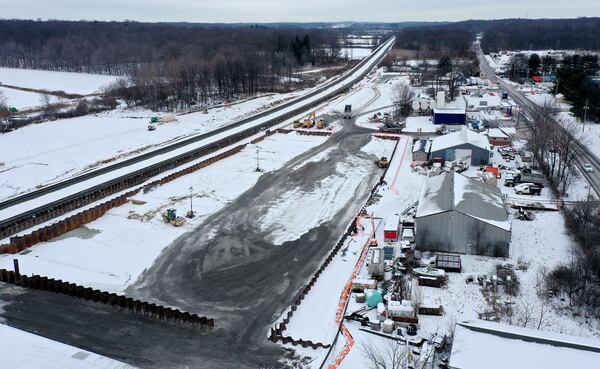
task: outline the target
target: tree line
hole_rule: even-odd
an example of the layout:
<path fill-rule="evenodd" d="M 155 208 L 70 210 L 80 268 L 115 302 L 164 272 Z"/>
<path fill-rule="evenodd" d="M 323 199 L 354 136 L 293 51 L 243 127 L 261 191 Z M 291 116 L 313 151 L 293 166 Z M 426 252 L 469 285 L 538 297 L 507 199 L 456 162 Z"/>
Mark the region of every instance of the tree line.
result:
<path fill-rule="evenodd" d="M 485 32 L 481 45 L 482 49 L 487 53 L 502 50 L 514 50 L 573 49 L 600 50 L 600 18 L 579 18 L 577 19 L 541 19 L 537 20 L 519 19 L 493 21 L 486 23 L 478 24 L 480 30 Z"/>
<path fill-rule="evenodd" d="M 474 39 L 474 32 L 456 25 L 444 25 L 442 26 L 414 27 L 402 29 L 397 32 L 397 37 L 395 47 L 401 49 L 416 50 L 418 58 L 438 58 L 445 55 L 451 58 L 460 58 L 468 55 Z"/>
<path fill-rule="evenodd" d="M 2 20 L 0 24 L 0 66 L 11 67 L 120 75 L 124 77 L 109 89 L 114 97 L 123 98 L 131 106 L 141 105 L 156 109 L 175 109 L 206 102 L 209 98 L 230 99 L 236 96 L 276 90 L 285 82 L 293 81 L 298 68 L 310 65 L 326 66 L 338 63 L 340 51 L 340 33 L 335 29 L 268 28 L 255 26 L 222 28 L 192 27 L 170 24 L 154 24 L 131 22 L 91 22 Z"/>

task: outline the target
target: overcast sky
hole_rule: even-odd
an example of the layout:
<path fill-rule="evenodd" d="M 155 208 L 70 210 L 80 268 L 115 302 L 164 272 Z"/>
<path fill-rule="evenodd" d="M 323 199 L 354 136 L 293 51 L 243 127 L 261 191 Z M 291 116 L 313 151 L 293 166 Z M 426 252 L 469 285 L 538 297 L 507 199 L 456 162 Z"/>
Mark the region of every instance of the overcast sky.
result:
<path fill-rule="evenodd" d="M 0 18 L 94 20 L 122 20 L 126 19 L 142 21 L 237 22 L 280 22 L 341 21 L 346 20 L 395 22 L 399 21 L 438 20 L 492 19 L 513 17 L 528 18 L 561 18 L 586 16 L 591 17 L 600 16 L 600 0 L 399 0 L 216 0 L 104 0 L 100 1 L 80 0 L 0 0 Z"/>

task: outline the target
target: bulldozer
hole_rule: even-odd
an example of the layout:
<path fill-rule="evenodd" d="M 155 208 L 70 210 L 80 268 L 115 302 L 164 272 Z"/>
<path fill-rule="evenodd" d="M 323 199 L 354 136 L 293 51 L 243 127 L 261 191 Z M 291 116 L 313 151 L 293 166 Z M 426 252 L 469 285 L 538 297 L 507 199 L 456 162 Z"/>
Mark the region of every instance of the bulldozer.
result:
<path fill-rule="evenodd" d="M 182 225 L 186 222 L 186 219 L 182 217 L 176 215 L 176 209 L 172 208 L 168 208 L 162 215 L 163 219 L 165 223 L 169 223 L 177 227 L 178 227 Z"/>
<path fill-rule="evenodd" d="M 316 112 L 311 112 L 303 123 L 303 127 L 306 128 L 312 128 L 315 124 L 315 120 Z"/>
<path fill-rule="evenodd" d="M 375 161 L 375 164 L 380 168 L 386 168 L 389 166 L 389 162 L 387 157 L 381 157 L 380 159 Z"/>

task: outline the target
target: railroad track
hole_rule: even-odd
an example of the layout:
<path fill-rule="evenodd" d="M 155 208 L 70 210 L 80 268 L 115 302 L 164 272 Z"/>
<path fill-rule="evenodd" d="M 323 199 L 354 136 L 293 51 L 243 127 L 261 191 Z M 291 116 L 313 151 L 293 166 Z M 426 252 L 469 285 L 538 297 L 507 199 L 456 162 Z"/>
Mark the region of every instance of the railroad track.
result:
<path fill-rule="evenodd" d="M 497 76 L 494 70 L 489 64 L 480 47 L 476 47 L 476 51 L 480 62 L 480 67 L 483 73 L 491 80 L 492 80 L 508 92 L 512 98 L 526 114 L 529 118 L 525 119 L 529 121 L 541 112 L 541 108 L 531 101 L 513 86 L 507 83 Z M 600 195 L 600 159 L 589 150 L 585 145 L 576 140 L 576 158 L 575 162 L 579 170 L 587 181 L 596 194 Z M 551 122 L 562 129 L 564 129 L 562 125 L 553 117 L 549 117 Z M 593 168 L 593 172 L 586 172 L 583 167 L 583 164 L 590 164 Z"/>
<path fill-rule="evenodd" d="M 55 218 L 68 212 L 92 203 L 113 194 L 143 183 L 154 176 L 215 152 L 283 122 L 312 108 L 344 91 L 363 78 L 385 55 L 394 42 L 393 36 L 382 44 L 372 53 L 344 75 L 305 95 L 274 108 L 204 134 L 196 135 L 170 144 L 160 148 L 137 156 L 7 200 L 0 202 L 0 240 L 19 232 Z M 204 140 L 213 140 L 203 145 Z"/>

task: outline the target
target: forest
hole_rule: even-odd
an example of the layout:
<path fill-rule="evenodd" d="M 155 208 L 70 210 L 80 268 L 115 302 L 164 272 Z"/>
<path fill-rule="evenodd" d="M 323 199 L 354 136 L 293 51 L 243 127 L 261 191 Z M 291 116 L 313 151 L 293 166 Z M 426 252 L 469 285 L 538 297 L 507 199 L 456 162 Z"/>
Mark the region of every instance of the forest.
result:
<path fill-rule="evenodd" d="M 397 34 L 397 39 L 395 47 L 401 49 L 416 50 L 418 58 L 438 58 L 442 56 L 447 56 L 451 58 L 460 58 L 468 55 L 474 39 L 475 33 L 469 30 L 456 25 L 442 25 L 440 26 L 429 26 L 400 29 Z"/>
<path fill-rule="evenodd" d="M 600 18 L 580 18 L 576 19 L 549 19 L 531 20 L 521 19 L 481 22 L 464 22 L 463 25 L 476 27 L 485 33 L 481 43 L 482 49 L 487 53 L 502 50 L 532 50 L 555 49 L 571 49 L 600 50 Z"/>
<path fill-rule="evenodd" d="M 339 63 L 340 46 L 338 30 L 332 29 L 276 28 L 254 25 L 220 28 L 129 22 L 87 22 L 2 20 L 0 24 L 0 66 L 11 67 L 118 75 L 127 77 L 111 88 L 113 93 L 126 100 L 129 105 L 142 105 L 157 109 L 183 108 L 206 101 L 210 98 L 229 99 L 237 96 L 275 90 L 282 81 L 291 81 L 298 68 L 309 65 L 327 66 Z"/>

